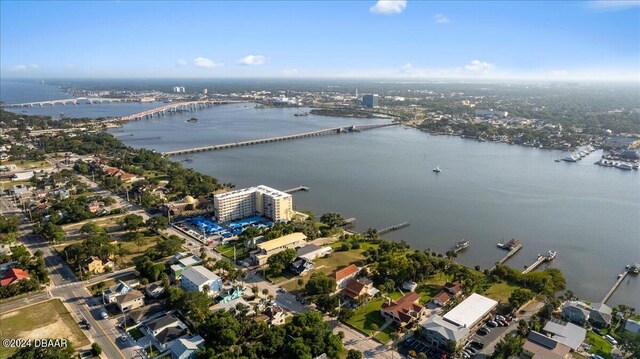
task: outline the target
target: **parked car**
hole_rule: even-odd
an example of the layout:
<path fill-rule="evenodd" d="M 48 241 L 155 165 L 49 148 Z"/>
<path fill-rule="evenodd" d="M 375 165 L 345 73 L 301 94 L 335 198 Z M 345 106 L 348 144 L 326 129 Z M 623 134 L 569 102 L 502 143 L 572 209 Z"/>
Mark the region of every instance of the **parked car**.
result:
<path fill-rule="evenodd" d="M 471 344 L 472 347 L 479 349 L 483 349 L 485 345 L 481 343 L 476 341 L 472 341 Z"/>
<path fill-rule="evenodd" d="M 498 324 L 494 321 L 490 320 L 492 321 L 489 321 L 485 324 L 488 326 L 492 328 L 494 328 L 498 326 Z"/>
<path fill-rule="evenodd" d="M 506 320 L 504 319 L 506 318 L 501 315 L 496 315 L 495 319 L 503 321 L 501 320 Z"/>
<path fill-rule="evenodd" d="M 86 358 L 91 358 L 93 357 L 93 353 L 92 350 L 84 350 L 79 352 L 79 358 L 83 359 Z"/>
<path fill-rule="evenodd" d="M 501 320 L 500 323 L 501 323 L 505 326 L 509 326 L 510 323 L 509 322 L 505 320 Z"/>
<path fill-rule="evenodd" d="M 617 345 L 618 343 L 614 338 L 609 335 L 605 335 L 605 337 L 604 337 L 607 341 L 613 345 Z"/>
<path fill-rule="evenodd" d="M 593 328 L 593 330 L 592 328 L 593 332 L 597 334 L 602 336 L 604 334 L 597 328 Z"/>
<path fill-rule="evenodd" d="M 485 328 L 483 327 L 481 328 L 476 332 L 481 335 L 485 335 L 489 333 L 489 331 Z"/>
<path fill-rule="evenodd" d="M 100 312 L 100 316 L 104 319 L 108 319 L 109 318 L 108 313 L 104 310 Z"/>

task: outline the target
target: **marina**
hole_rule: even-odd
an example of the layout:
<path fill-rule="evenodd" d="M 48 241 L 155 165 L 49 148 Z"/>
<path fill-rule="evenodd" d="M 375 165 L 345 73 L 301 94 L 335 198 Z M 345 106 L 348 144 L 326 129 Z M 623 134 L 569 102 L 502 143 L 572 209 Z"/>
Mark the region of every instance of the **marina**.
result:
<path fill-rule="evenodd" d="M 521 242 L 520 241 L 515 239 L 512 239 L 506 243 L 500 242 L 497 244 L 498 248 L 510 251 L 507 254 L 497 262 L 496 261 L 496 265 L 500 265 L 504 264 L 507 260 L 513 256 L 519 251 L 521 250 L 523 246 Z M 492 269 L 492 271 L 495 267 L 495 265 Z"/>
<path fill-rule="evenodd" d="M 458 241 L 452 249 L 455 253 L 457 253 L 469 247 L 470 243 L 468 240 L 460 240 L 462 241 Z"/>
<path fill-rule="evenodd" d="M 522 274 L 526 274 L 534 270 L 541 264 L 544 262 L 547 262 L 552 260 L 556 257 L 557 253 L 557 252 L 550 250 L 545 255 L 541 254 L 538 254 L 537 259 L 531 264 L 525 268 L 522 272 Z"/>

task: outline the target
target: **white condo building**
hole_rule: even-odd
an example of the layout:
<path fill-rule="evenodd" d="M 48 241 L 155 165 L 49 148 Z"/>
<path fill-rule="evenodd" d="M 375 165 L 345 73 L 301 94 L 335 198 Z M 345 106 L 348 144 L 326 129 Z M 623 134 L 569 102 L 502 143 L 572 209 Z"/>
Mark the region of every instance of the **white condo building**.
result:
<path fill-rule="evenodd" d="M 259 186 L 236 190 L 220 194 L 214 195 L 214 208 L 216 216 L 220 222 L 226 222 L 258 215 L 264 216 L 276 222 L 287 221 L 291 220 L 293 213 L 292 195 L 266 186 L 261 185 Z"/>

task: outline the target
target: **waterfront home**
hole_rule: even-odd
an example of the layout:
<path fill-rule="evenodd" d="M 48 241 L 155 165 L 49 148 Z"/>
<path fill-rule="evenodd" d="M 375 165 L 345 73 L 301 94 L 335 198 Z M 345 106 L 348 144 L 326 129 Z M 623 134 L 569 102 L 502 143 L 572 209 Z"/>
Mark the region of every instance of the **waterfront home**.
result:
<path fill-rule="evenodd" d="M 602 328 L 606 328 L 611 325 L 612 313 L 612 309 L 604 303 L 594 303 L 591 307 L 589 314 L 589 322 L 595 326 Z"/>
<path fill-rule="evenodd" d="M 578 301 L 567 301 L 562 304 L 561 310 L 563 318 L 571 322 L 582 325 L 588 321 L 590 313 L 590 307 L 583 303 Z"/>
<path fill-rule="evenodd" d="M 551 318 L 545 325 L 542 332 L 556 341 L 565 345 L 574 350 L 577 350 L 586 338 L 586 329 L 577 325 L 557 319 Z"/>
<path fill-rule="evenodd" d="M 182 288 L 187 291 L 197 291 L 204 292 L 208 286 L 208 292 L 205 294 L 211 295 L 220 291 L 222 286 L 221 278 L 203 266 L 195 266 L 187 269 L 183 272 L 180 281 Z"/>
<path fill-rule="evenodd" d="M 360 270 L 356 265 L 352 264 L 348 266 L 339 270 L 336 270 L 332 275 L 336 282 L 336 289 L 339 290 L 345 287 L 348 281 L 356 277 Z"/>
<path fill-rule="evenodd" d="M 567 359 L 571 357 L 570 354 L 571 348 L 547 336 L 535 331 L 531 331 L 528 335 L 526 341 L 523 345 L 521 354 L 519 358 L 524 359 Z"/>
<path fill-rule="evenodd" d="M 403 327 L 420 319 L 425 313 L 425 308 L 419 304 L 420 295 L 414 292 L 410 292 L 398 300 L 391 300 L 388 302 L 383 304 L 381 308 L 381 315 L 386 319 L 391 319 L 400 326 Z"/>
<path fill-rule="evenodd" d="M 439 306 L 444 306 L 449 302 L 451 298 L 451 294 L 444 290 L 441 290 L 438 294 L 433 297 L 431 301 L 435 304 Z"/>
<path fill-rule="evenodd" d="M 640 335 L 640 320 L 633 320 L 629 318 L 625 322 L 624 330 L 630 332 L 635 333 Z"/>
<path fill-rule="evenodd" d="M 463 294 L 463 287 L 460 281 L 452 282 L 446 282 L 442 289 L 449 293 L 452 297 L 456 298 Z"/>

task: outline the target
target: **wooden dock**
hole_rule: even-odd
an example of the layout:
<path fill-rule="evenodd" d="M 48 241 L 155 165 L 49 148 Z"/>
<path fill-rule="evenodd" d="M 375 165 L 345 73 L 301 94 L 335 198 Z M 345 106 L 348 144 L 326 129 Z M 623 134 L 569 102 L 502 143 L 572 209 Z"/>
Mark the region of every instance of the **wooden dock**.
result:
<path fill-rule="evenodd" d="M 388 227 L 378 230 L 377 231 L 378 235 L 383 235 L 393 231 L 401 229 L 409 226 L 411 224 L 408 222 L 404 222 Z"/>
<path fill-rule="evenodd" d="M 606 304 L 607 300 L 608 301 L 615 291 L 620 285 L 624 280 L 629 273 L 631 271 L 627 270 L 626 270 L 621 273 L 620 273 L 618 278 L 612 287 L 609 291 L 604 297 L 601 302 Z"/>
<path fill-rule="evenodd" d="M 520 242 L 519 244 L 509 250 L 509 252 L 501 259 L 497 262 L 496 261 L 496 266 L 504 264 L 508 259 L 515 255 L 518 251 L 522 249 L 523 246 Z M 491 268 L 491 270 L 495 269 L 495 266 Z"/>
<path fill-rule="evenodd" d="M 281 136 L 230 143 L 191 148 L 179 150 L 168 151 L 161 153 L 165 156 L 172 156 L 210 151 L 213 151 L 238 147 L 291 140 L 305 138 L 334 134 L 347 133 L 379 128 L 399 125 L 399 123 L 392 123 L 365 125 L 358 125 L 344 126 L 308 132 L 290 135 Z"/>
<path fill-rule="evenodd" d="M 549 254 L 545 255 L 540 254 L 538 255 L 536 260 L 530 265 L 526 267 L 527 268 L 522 271 L 522 275 L 530 272 L 537 268 L 538 266 L 544 262 L 553 260 L 555 258 L 555 254 L 551 255 L 551 251 L 549 251 Z"/>

